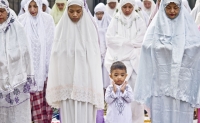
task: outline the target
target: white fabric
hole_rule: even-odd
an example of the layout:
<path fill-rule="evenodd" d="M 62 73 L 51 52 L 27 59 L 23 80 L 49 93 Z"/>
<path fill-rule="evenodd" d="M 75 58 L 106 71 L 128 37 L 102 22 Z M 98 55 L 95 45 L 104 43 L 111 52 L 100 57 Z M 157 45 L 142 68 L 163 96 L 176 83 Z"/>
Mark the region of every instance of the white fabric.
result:
<path fill-rule="evenodd" d="M 199 28 L 200 24 L 200 11 L 197 15 L 197 17 L 195 21 L 195 22 Z"/>
<path fill-rule="evenodd" d="M 127 85 L 125 90 L 123 94 L 120 90 L 120 89 L 122 85 L 118 86 L 119 85 L 116 85 L 117 89 L 116 94 L 113 90 L 113 85 L 109 85 L 106 90 L 105 99 L 105 100 L 108 105 L 106 117 L 105 123 L 130 123 L 134 122 L 132 120 L 131 103 L 133 100 L 133 95 L 132 88 L 129 86 L 131 85 Z"/>
<path fill-rule="evenodd" d="M 19 16 L 25 13 L 24 9 L 25 11 L 25 4 L 30 0 L 22 0 L 20 6 L 21 6 L 20 11 L 18 15 Z"/>
<path fill-rule="evenodd" d="M 102 68 L 103 82 L 103 86 L 106 90 L 107 86 L 111 83 L 110 82 L 109 74 L 104 65 L 104 61 L 107 48 L 106 45 L 106 41 L 105 37 L 107 30 L 108 27 L 110 22 L 111 18 L 105 10 L 106 7 L 105 6 L 103 3 L 99 3 L 99 5 L 98 3 L 94 10 L 95 13 L 97 12 L 104 12 L 104 14 L 102 18 L 102 20 L 98 20 L 96 16 L 96 14 L 95 14 L 94 15 L 94 19 L 96 23 L 99 35 L 100 43 L 99 41 L 101 54 L 102 64 Z"/>
<path fill-rule="evenodd" d="M 8 17 L 6 21 L 2 24 L 0 24 L 0 57 L 1 55 L 0 62 L 0 93 L 6 94 L 7 93 L 14 91 L 14 88 L 20 85 L 25 83 L 27 81 L 27 77 L 33 75 L 33 68 L 31 62 L 29 45 L 27 41 L 27 37 L 26 36 L 23 28 L 20 23 L 16 20 L 15 16 L 10 11 L 9 7 L 7 0 L 2 0 L 2 2 L 0 2 L 0 8 L 5 8 L 9 16 Z M 3 2 L 6 3 L 7 1 L 7 4 L 3 4 Z"/>
<path fill-rule="evenodd" d="M 97 110 L 93 104 L 89 103 L 82 102 L 66 99 L 68 100 L 62 101 L 60 103 L 60 116 L 62 123 L 96 123 L 96 114 Z"/>
<path fill-rule="evenodd" d="M 200 4 L 200 0 L 196 0 L 195 6 L 198 6 L 196 5 Z"/>
<path fill-rule="evenodd" d="M 31 110 L 30 101 L 28 98 L 26 101 L 16 106 L 8 108 L 7 107 L 5 108 L 0 108 L 0 122 L 3 123 L 32 123 L 31 116 Z"/>
<path fill-rule="evenodd" d="M 117 10 L 118 4 L 118 0 L 107 0 L 106 9 L 107 13 L 109 14 L 111 18 L 113 17 Z M 110 8 L 108 4 L 109 3 L 111 2 L 116 2 L 116 7 L 113 9 Z"/>
<path fill-rule="evenodd" d="M 194 108 L 191 107 L 190 104 L 179 100 L 173 99 L 175 98 L 165 96 L 157 97 L 153 96 L 151 99 L 151 115 L 152 113 L 151 122 L 154 123 L 193 123 L 193 118 Z"/>
<path fill-rule="evenodd" d="M 113 62 L 117 61 L 121 61 L 126 65 L 127 69 L 127 73 L 128 75 L 126 79 L 128 81 L 132 88 L 134 88 L 134 85 L 136 77 L 139 60 L 141 47 L 143 39 L 146 29 L 146 25 L 145 23 L 139 15 L 133 9 L 133 12 L 127 18 L 123 13 L 121 9 L 119 11 L 111 21 L 111 22 L 108 28 L 106 36 L 107 50 L 105 60 L 105 66 L 109 72 L 110 68 Z M 142 114 L 138 113 L 138 115 L 133 115 L 133 123 L 135 122 L 140 123 L 144 121 L 143 118 L 143 112 Z M 132 108 L 132 112 L 139 112 L 144 111 L 142 107 L 143 106 L 140 106 L 136 108 Z M 122 2 L 129 3 L 133 3 L 133 1 L 131 0 L 121 0 Z M 120 7 L 122 7 L 121 4 Z"/>
<path fill-rule="evenodd" d="M 61 19 L 56 28 L 56 32 L 52 50 L 50 63 L 49 70 L 49 74 L 46 99 L 49 104 L 54 107 L 59 107 L 59 102 L 67 99 L 79 101 L 84 102 L 89 102 L 97 108 L 103 109 L 104 105 L 103 96 L 103 85 L 101 69 L 101 62 L 100 51 L 98 41 L 98 34 L 95 26 L 89 13 L 84 6 L 85 3 L 82 2 L 83 9 L 83 15 L 77 23 L 72 22 L 67 13 L 68 8 L 65 11 Z M 69 0 L 68 4 L 72 5 L 78 3 L 83 0 Z M 67 8 L 69 7 L 67 4 Z"/>
<path fill-rule="evenodd" d="M 137 6 L 141 8 L 142 10 L 143 4 L 141 0 L 140 0 L 135 0 Z"/>
<path fill-rule="evenodd" d="M 52 44 L 54 37 L 54 27 L 55 29 L 53 18 L 49 14 L 42 12 L 42 1 L 38 0 L 34 0 L 38 6 L 38 13 L 35 17 L 30 14 L 28 10 L 28 6 L 32 0 L 30 0 L 26 5 L 26 13 L 20 16 L 19 15 L 19 20 L 22 24 L 24 27 L 29 39 L 29 41 L 31 45 L 32 57 L 33 61 L 34 69 L 35 80 L 38 86 L 38 91 L 42 91 L 44 86 L 44 82 L 45 82 L 47 77 L 48 71 L 49 62 Z"/>
<path fill-rule="evenodd" d="M 145 37 L 142 49 L 140 60 L 139 70 L 136 83 L 134 92 L 134 96 L 135 100 L 141 103 L 145 103 L 148 107 L 150 104 L 150 98 L 153 96 L 161 96 L 163 95 L 170 96 L 178 100 L 185 101 L 189 103 L 194 107 L 198 107 L 200 103 L 200 95 L 199 90 L 200 84 L 198 80 L 200 79 L 199 72 L 200 68 L 199 64 L 200 60 L 200 34 L 198 30 L 196 25 L 182 3 L 182 0 L 174 0 L 172 1 L 180 5 L 180 13 L 175 19 L 171 19 L 166 16 L 165 9 L 166 3 L 169 3 L 173 0 L 162 0 L 158 12 L 154 18 L 147 31 Z"/>
<path fill-rule="evenodd" d="M 46 0 L 42 0 L 42 3 L 46 5 L 46 11 L 45 12 L 49 14 L 51 13 L 51 8 L 49 6 L 49 2 Z"/>
<path fill-rule="evenodd" d="M 195 5 L 195 6 L 191 12 L 190 14 L 191 14 L 194 20 L 195 21 L 197 17 L 197 15 L 200 11 L 200 4 L 199 4 Z"/>
<path fill-rule="evenodd" d="M 191 10 L 191 9 L 189 5 L 188 0 L 182 0 L 182 2 L 190 14 Z"/>
<path fill-rule="evenodd" d="M 156 7 L 156 5 L 154 1 L 152 0 L 143 0 L 143 9 L 147 14 L 149 16 L 150 18 L 150 16 L 154 11 Z M 144 3 L 144 1 L 150 1 L 151 3 L 151 8 L 149 9 L 145 8 Z"/>
<path fill-rule="evenodd" d="M 139 59 L 140 50 L 145 32 L 146 28 L 145 24 L 141 17 L 133 10 L 133 11 L 129 17 L 127 17 L 123 14 L 122 10 L 120 10 L 113 19 L 112 19 L 107 32 L 106 36 L 107 46 L 107 50 L 105 60 L 105 65 L 108 71 L 109 71 L 111 66 L 113 62 L 117 61 L 121 61 L 125 64 L 127 68 L 128 74 L 127 80 L 129 80 L 133 70 L 137 72 L 137 66 Z M 132 0 L 130 0 L 123 0 L 128 2 Z"/>

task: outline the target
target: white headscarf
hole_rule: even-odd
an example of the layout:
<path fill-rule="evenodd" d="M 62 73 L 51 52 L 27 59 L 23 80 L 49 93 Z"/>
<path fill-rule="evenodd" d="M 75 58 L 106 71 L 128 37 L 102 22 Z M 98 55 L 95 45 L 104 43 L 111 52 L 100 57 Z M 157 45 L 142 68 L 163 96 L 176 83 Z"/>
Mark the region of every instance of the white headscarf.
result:
<path fill-rule="evenodd" d="M 24 27 L 29 39 L 31 45 L 33 62 L 34 67 L 35 79 L 37 83 L 38 87 L 38 91 L 39 91 L 43 90 L 44 84 L 44 80 L 45 82 L 47 77 L 48 71 L 49 60 L 51 49 L 51 48 L 54 36 L 54 23 L 53 18 L 49 14 L 42 12 L 42 1 L 40 0 L 34 0 L 36 3 L 38 7 L 38 12 L 36 16 L 32 16 L 29 11 L 28 8 L 29 5 L 32 0 L 29 0 L 25 6 L 26 13 L 20 16 L 19 15 L 19 20 L 22 24 Z"/>
<path fill-rule="evenodd" d="M 19 16 L 25 13 L 24 11 L 25 9 L 25 4 L 30 0 L 22 0 L 20 5 L 21 5 L 20 11 L 18 15 Z"/>
<path fill-rule="evenodd" d="M 42 0 L 42 4 L 45 4 L 46 6 L 46 11 L 45 12 L 49 14 L 51 13 L 51 10 L 49 6 L 49 2 L 46 0 Z"/>
<path fill-rule="evenodd" d="M 59 24 L 58 23 L 62 16 L 66 8 L 67 0 L 55 0 L 55 3 L 52 8 L 51 14 L 53 17 L 55 24 Z M 57 3 L 64 3 L 65 4 L 63 9 L 64 10 L 60 11 L 57 5 Z"/>
<path fill-rule="evenodd" d="M 104 59 L 106 51 L 107 47 L 106 49 L 105 38 L 105 34 L 109 25 L 110 21 L 111 21 L 111 17 L 110 17 L 105 9 L 106 7 L 103 3 L 99 3 L 99 5 L 98 3 L 94 10 L 95 13 L 98 12 L 104 12 L 104 14 L 102 18 L 102 20 L 98 20 L 98 17 L 97 19 L 96 14 L 94 14 L 94 19 L 98 29 L 100 40 L 100 45 L 101 55 L 103 59 Z"/>
<path fill-rule="evenodd" d="M 196 5 L 200 4 L 200 0 L 196 0 L 195 6 L 198 6 Z"/>
<path fill-rule="evenodd" d="M 154 11 L 156 7 L 156 5 L 154 1 L 152 0 L 143 0 L 143 10 L 148 14 L 149 18 L 150 16 Z M 144 1 L 150 1 L 151 3 L 151 8 L 149 9 L 145 8 L 144 3 Z"/>
<path fill-rule="evenodd" d="M 132 74 L 133 70 L 137 73 L 137 69 L 138 65 L 140 50 L 142 44 L 144 33 L 145 35 L 146 27 L 145 23 L 142 19 L 135 11 L 134 9 L 131 14 L 132 15 L 126 16 L 125 16 L 121 9 L 123 5 L 129 3 L 135 6 L 135 1 L 133 0 L 121 0 L 120 3 L 120 7 L 119 11 L 111 21 L 110 25 L 109 25 L 106 36 L 107 46 L 107 50 L 105 60 L 105 66 L 109 72 L 110 68 L 113 62 L 118 61 L 122 61 L 126 66 L 128 75 L 127 80 L 129 80 L 129 79 Z"/>
<path fill-rule="evenodd" d="M 183 5 L 184 5 L 190 14 L 191 10 L 191 9 L 189 5 L 188 0 L 182 0 Z"/>
<path fill-rule="evenodd" d="M 191 14 L 194 20 L 196 20 L 197 16 L 197 15 L 200 11 L 200 3 L 196 5 L 195 6 L 191 12 Z"/>
<path fill-rule="evenodd" d="M 0 8 L 3 8 L 7 10 L 8 16 L 7 20 L 1 24 L 0 25 L 0 57 L 1 55 L 0 62 L 0 93 L 5 94 L 7 94 L 15 90 L 13 89 L 25 83 L 26 83 L 29 77 L 32 83 L 28 83 L 31 85 L 31 84 L 35 84 L 32 77 L 33 77 L 33 69 L 30 56 L 29 45 L 25 32 L 23 28 L 12 13 L 10 13 L 9 4 L 7 0 L 0 0 Z M 30 91 L 29 88 L 28 91 Z"/>
<path fill-rule="evenodd" d="M 118 5 L 118 0 L 107 0 L 106 9 L 106 10 L 111 17 L 113 17 L 116 12 Z M 110 8 L 108 4 L 109 3 L 111 2 L 116 2 L 116 7 L 113 9 Z"/>
<path fill-rule="evenodd" d="M 50 63 L 49 70 L 49 74 L 46 97 L 48 104 L 54 107 L 59 107 L 60 102 L 63 100 L 69 99 L 84 102 L 89 102 L 97 108 L 103 109 L 104 105 L 103 96 L 103 85 L 101 69 L 101 60 L 99 47 L 98 40 L 98 34 L 89 12 L 85 7 L 86 3 L 81 0 L 68 0 L 67 8 L 71 5 L 77 5 L 82 6 L 83 14 L 79 21 L 76 23 L 72 22 L 68 15 L 68 9 L 65 10 L 63 16 L 57 26 L 56 29 L 55 37 L 52 50 Z"/>
<path fill-rule="evenodd" d="M 195 24 L 190 15 L 182 3 L 182 0 L 162 0 L 158 12 L 152 21 L 146 33 L 142 49 L 140 60 L 139 71 L 134 91 L 135 100 L 141 103 L 145 103 L 148 107 L 150 104 L 152 96 L 169 96 L 182 101 L 189 103 L 194 107 L 199 106 L 200 102 L 200 95 L 199 90 L 200 84 L 199 82 L 200 78 L 199 74 L 200 68 L 200 34 Z M 166 15 L 165 8 L 170 2 L 176 3 L 180 8 L 180 13 L 175 19 L 171 19 Z"/>

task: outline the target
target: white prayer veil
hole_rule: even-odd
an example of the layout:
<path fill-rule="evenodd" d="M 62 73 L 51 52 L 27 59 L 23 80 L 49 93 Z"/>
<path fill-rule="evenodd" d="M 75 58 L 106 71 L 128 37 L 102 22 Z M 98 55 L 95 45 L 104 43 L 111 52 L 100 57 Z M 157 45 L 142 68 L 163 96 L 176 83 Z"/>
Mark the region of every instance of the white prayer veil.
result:
<path fill-rule="evenodd" d="M 22 0 L 20 6 L 21 6 L 20 11 L 18 15 L 19 16 L 25 13 L 24 11 L 25 9 L 25 4 L 30 0 Z"/>
<path fill-rule="evenodd" d="M 15 90 L 13 89 L 23 84 L 23 86 L 26 82 L 28 86 L 29 87 L 26 92 L 29 93 L 30 91 L 34 91 L 34 88 L 29 88 L 32 86 L 30 85 L 35 85 L 33 78 L 33 69 L 30 54 L 30 49 L 25 32 L 20 24 L 15 17 L 17 17 L 10 12 L 9 4 L 7 0 L 0 0 L 0 8 L 3 8 L 7 10 L 8 16 L 7 20 L 1 24 L 0 25 L 0 52 L 1 56 L 0 61 L 0 94 L 7 94 Z"/>
<path fill-rule="evenodd" d="M 118 0 L 107 0 L 106 9 L 106 10 L 111 17 L 113 17 L 117 10 L 118 4 Z M 116 2 L 116 7 L 113 9 L 110 8 L 108 4 L 109 3 L 111 2 Z"/>
<path fill-rule="evenodd" d="M 145 23 L 139 15 L 133 10 L 131 14 L 129 16 L 125 16 L 123 12 L 122 11 L 122 6 L 128 3 L 132 4 L 134 8 L 135 2 L 134 0 L 121 0 L 120 3 L 120 8 L 118 12 L 115 16 L 111 21 L 107 31 L 106 38 L 107 46 L 107 50 L 105 60 L 105 66 L 109 72 L 110 68 L 113 62 L 117 61 L 121 61 L 126 65 L 127 69 L 128 76 L 126 80 L 130 80 L 129 79 L 132 74 L 133 70 L 137 73 L 137 70 L 141 45 L 142 45 L 143 37 L 145 33 L 146 29 L 146 25 Z"/>
<path fill-rule="evenodd" d="M 46 0 L 42 0 L 42 4 L 45 4 L 46 6 L 46 11 L 45 12 L 49 14 L 51 13 L 51 10 L 49 6 L 49 2 Z"/>
<path fill-rule="evenodd" d="M 196 4 L 194 8 L 192 10 L 190 14 L 191 14 L 194 20 L 196 20 L 197 16 L 200 11 L 200 3 L 196 2 L 199 4 Z"/>
<path fill-rule="evenodd" d="M 38 86 L 38 91 L 42 91 L 44 87 L 44 83 L 46 80 L 48 72 L 48 68 L 50 56 L 51 48 L 54 36 L 54 29 L 55 27 L 53 19 L 49 14 L 43 12 L 42 9 L 42 1 L 40 0 L 33 0 L 35 1 L 38 7 L 38 12 L 36 16 L 32 16 L 29 11 L 28 8 L 29 5 L 32 0 L 29 0 L 25 6 L 25 9 L 26 13 L 20 16 L 19 15 L 19 20 L 22 24 L 24 27 L 28 37 L 29 41 L 31 45 L 31 49 L 33 61 L 35 77 L 36 82 Z"/>
<path fill-rule="evenodd" d="M 93 22 L 89 11 L 86 7 L 86 2 L 81 0 L 69 0 L 67 3 L 67 7 L 61 19 L 56 28 L 55 38 L 54 41 L 51 56 L 49 70 L 49 75 L 47 89 L 47 93 L 46 97 L 48 104 L 54 107 L 59 107 L 59 103 L 63 100 L 69 99 L 84 102 L 89 102 L 97 108 L 103 109 L 104 105 L 103 96 L 103 86 L 101 68 L 101 60 L 99 47 L 98 40 L 98 34 L 95 26 Z M 68 13 L 68 9 L 70 5 L 78 5 L 82 7 L 83 14 L 79 21 L 75 23 L 69 18 Z"/>
<path fill-rule="evenodd" d="M 156 7 L 156 5 L 154 1 L 152 0 L 143 0 L 143 10 L 150 16 L 154 11 Z M 150 1 L 151 3 L 151 8 L 149 9 L 145 8 L 144 3 L 144 1 Z"/>
<path fill-rule="evenodd" d="M 199 81 L 200 77 L 199 75 L 200 65 L 200 35 L 197 27 L 191 17 L 182 3 L 182 0 L 162 0 L 158 12 L 152 21 L 145 35 L 144 42 L 142 48 L 140 60 L 139 71 L 135 87 L 135 92 L 134 96 L 135 100 L 141 103 L 144 103 L 148 106 L 150 106 L 152 96 L 170 96 L 178 100 L 181 100 L 191 104 L 194 107 L 199 106 L 200 100 L 200 96 L 199 89 L 200 85 Z M 179 5 L 180 9 L 179 15 L 174 19 L 168 18 L 165 12 L 165 8 L 171 1 Z"/>
<path fill-rule="evenodd" d="M 182 0 L 183 5 L 184 5 L 190 14 L 191 10 L 191 9 L 189 5 L 188 0 Z"/>

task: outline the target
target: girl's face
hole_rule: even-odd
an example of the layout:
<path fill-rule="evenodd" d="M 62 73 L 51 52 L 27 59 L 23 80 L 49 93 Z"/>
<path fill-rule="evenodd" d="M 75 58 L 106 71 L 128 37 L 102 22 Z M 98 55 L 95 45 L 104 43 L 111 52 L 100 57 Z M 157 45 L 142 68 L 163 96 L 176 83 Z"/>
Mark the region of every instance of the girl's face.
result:
<path fill-rule="evenodd" d="M 151 7 L 151 3 L 152 5 L 151 1 L 144 1 L 143 3 L 146 9 L 150 9 Z"/>
<path fill-rule="evenodd" d="M 112 2 L 108 3 L 108 6 L 112 9 L 116 8 L 116 2 Z"/>
<path fill-rule="evenodd" d="M 47 7 L 45 4 L 42 4 L 42 8 L 43 12 L 45 12 Z"/>
<path fill-rule="evenodd" d="M 172 2 L 168 4 L 165 8 L 166 15 L 171 19 L 173 19 L 177 17 L 180 11 L 179 5 L 178 7 L 174 2 Z"/>
<path fill-rule="evenodd" d="M 28 7 L 28 9 L 30 13 L 32 16 L 36 16 L 38 13 L 38 7 L 35 1 L 31 1 Z"/>
<path fill-rule="evenodd" d="M 6 10 L 7 9 L 1 8 L 0 9 L 0 24 L 4 23 L 7 19 L 8 14 Z"/>
<path fill-rule="evenodd" d="M 63 11 L 65 4 L 66 3 L 56 3 L 57 6 L 60 11 Z"/>
<path fill-rule="evenodd" d="M 104 14 L 104 12 L 102 11 L 97 12 L 95 13 L 98 20 L 102 20 L 102 18 Z"/>
<path fill-rule="evenodd" d="M 69 17 L 72 21 L 73 22 L 75 23 L 79 21 L 83 14 L 83 11 L 81 6 L 77 5 L 72 5 L 68 7 L 68 13 Z"/>
<path fill-rule="evenodd" d="M 127 76 L 127 74 L 125 70 L 120 69 L 117 69 L 113 70 L 110 76 L 111 80 L 112 78 L 113 80 L 114 81 L 116 85 L 122 85 L 125 80 Z"/>
<path fill-rule="evenodd" d="M 123 12 L 125 16 L 129 16 L 132 12 L 134 8 L 132 4 L 128 3 L 124 5 L 123 5 L 121 9 L 122 9 L 122 13 Z"/>

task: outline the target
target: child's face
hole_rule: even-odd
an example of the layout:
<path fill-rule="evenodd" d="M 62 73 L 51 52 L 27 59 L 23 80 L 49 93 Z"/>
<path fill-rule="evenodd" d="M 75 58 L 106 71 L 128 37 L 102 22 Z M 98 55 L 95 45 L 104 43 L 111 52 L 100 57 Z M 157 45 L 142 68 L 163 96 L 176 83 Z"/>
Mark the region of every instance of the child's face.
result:
<path fill-rule="evenodd" d="M 102 20 L 104 13 L 103 11 L 98 11 L 100 12 L 96 12 L 96 16 L 98 20 Z"/>
<path fill-rule="evenodd" d="M 116 7 L 117 3 L 115 2 L 112 2 L 108 3 L 108 6 L 112 9 L 114 9 Z"/>
<path fill-rule="evenodd" d="M 125 70 L 118 69 L 114 69 L 116 70 L 113 70 L 110 76 L 111 80 L 112 78 L 113 80 L 114 81 L 116 85 L 122 85 L 125 80 L 127 76 L 127 74 Z"/>

